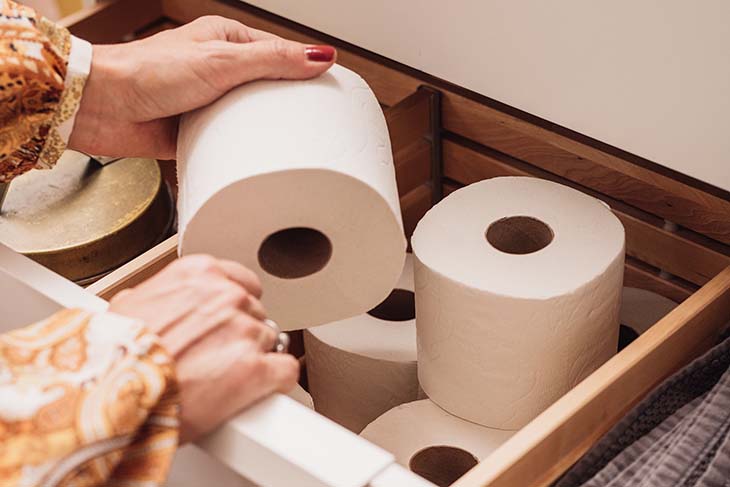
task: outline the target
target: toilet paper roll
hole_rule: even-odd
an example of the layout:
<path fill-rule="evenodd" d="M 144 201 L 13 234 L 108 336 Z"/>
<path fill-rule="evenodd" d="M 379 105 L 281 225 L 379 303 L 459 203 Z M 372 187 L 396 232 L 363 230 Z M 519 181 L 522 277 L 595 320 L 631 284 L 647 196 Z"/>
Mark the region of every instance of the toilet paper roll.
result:
<path fill-rule="evenodd" d="M 419 393 L 417 373 L 417 360 L 412 257 L 408 254 L 402 274 L 395 288 L 385 301 L 366 314 L 306 330 L 304 334 L 308 382 L 317 411 L 354 432 L 358 433 L 369 423 L 388 410 L 400 404 L 416 400 Z"/>
<path fill-rule="evenodd" d="M 678 303 L 658 294 L 647 290 L 629 287 L 623 287 L 622 302 L 620 312 L 620 323 L 632 329 L 639 335 L 641 335 L 672 310 L 678 306 Z"/>
<path fill-rule="evenodd" d="M 665 297 L 643 289 L 624 287 L 622 295 L 622 303 L 620 311 L 620 329 L 618 347 L 619 352 L 626 347 L 668 313 L 677 306 L 675 302 Z"/>
<path fill-rule="evenodd" d="M 616 352 L 624 257 L 624 230 L 618 219 L 599 200 L 562 185 L 534 178 L 508 177 L 479 182 L 454 192 L 424 215 L 412 237 L 415 265 L 419 376 L 421 387 L 432 400 L 452 414 L 487 426 L 505 429 L 519 429 L 608 359 Z"/>
<path fill-rule="evenodd" d="M 303 389 L 301 385 L 297 384 L 287 395 L 296 401 L 310 409 L 314 409 L 314 405 L 313 400 L 311 396 L 307 391 Z"/>
<path fill-rule="evenodd" d="M 258 81 L 238 87 L 211 105 L 182 117 L 178 139 L 179 215 L 180 254 L 203 252 L 241 262 L 261 276 L 264 291 L 263 301 L 271 317 L 285 330 L 314 326 L 364 313 L 388 296 L 402 269 L 406 245 L 403 232 L 387 125 L 377 100 L 360 76 L 340 66 L 333 66 L 328 73 L 309 81 Z"/>
<path fill-rule="evenodd" d="M 366 427 L 360 436 L 393 453 L 398 463 L 440 486 L 449 485 L 494 451 L 515 432 L 487 428 L 458 418 L 449 414 L 431 401 L 427 399 L 404 404 L 388 411 Z"/>

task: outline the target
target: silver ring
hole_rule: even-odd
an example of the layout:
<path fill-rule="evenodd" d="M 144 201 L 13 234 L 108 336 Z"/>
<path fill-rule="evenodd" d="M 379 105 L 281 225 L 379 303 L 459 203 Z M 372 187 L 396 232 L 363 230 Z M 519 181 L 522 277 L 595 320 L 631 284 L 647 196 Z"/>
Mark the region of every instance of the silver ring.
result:
<path fill-rule="evenodd" d="M 269 319 L 265 319 L 264 323 L 276 332 L 277 336 L 272 352 L 281 353 L 287 353 L 290 343 L 290 338 L 288 334 L 281 331 L 277 323 Z"/>

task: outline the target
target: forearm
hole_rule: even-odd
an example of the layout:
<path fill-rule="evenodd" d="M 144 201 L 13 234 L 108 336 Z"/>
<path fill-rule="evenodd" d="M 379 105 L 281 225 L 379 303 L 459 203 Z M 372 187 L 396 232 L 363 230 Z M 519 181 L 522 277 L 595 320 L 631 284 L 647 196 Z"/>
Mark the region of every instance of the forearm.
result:
<path fill-rule="evenodd" d="M 157 338 L 145 330 L 139 322 L 108 313 L 93 314 L 78 310 L 64 310 L 44 321 L 0 336 L 0 430 L 0 486 L 38 485 L 53 479 L 65 479 L 60 485 L 102 485 L 111 479 L 132 481 L 154 486 L 162 484 L 177 444 L 177 393 L 171 359 L 157 342 Z"/>

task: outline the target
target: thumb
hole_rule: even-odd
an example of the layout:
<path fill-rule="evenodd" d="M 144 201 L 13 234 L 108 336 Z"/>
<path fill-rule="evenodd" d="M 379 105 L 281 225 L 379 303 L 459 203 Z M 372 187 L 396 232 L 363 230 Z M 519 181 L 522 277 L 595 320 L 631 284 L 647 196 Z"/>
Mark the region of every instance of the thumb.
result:
<path fill-rule="evenodd" d="M 283 39 L 276 38 L 243 44 L 230 44 L 239 52 L 235 59 L 236 69 L 231 71 L 237 73 L 236 79 L 231 81 L 236 85 L 259 79 L 307 79 L 315 77 L 326 71 L 335 63 L 337 55 L 335 48 L 331 46 L 321 45 L 307 45 Z"/>

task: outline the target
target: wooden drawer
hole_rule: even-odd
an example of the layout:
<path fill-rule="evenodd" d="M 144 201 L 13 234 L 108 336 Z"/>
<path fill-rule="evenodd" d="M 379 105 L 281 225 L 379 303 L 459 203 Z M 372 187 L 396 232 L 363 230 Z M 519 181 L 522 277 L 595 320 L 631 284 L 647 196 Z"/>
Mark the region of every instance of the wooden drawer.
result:
<path fill-rule="evenodd" d="M 233 0 L 119 0 L 106 2 L 64 20 L 74 33 L 95 42 L 109 42 L 150 34 L 210 13 L 234 18 L 251 26 L 304 42 L 330 43 L 339 47 L 339 62 L 363 75 L 384 107 L 391 135 L 406 233 L 410 235 L 419 219 L 442 196 L 462 186 L 486 178 L 504 175 L 529 175 L 553 180 L 593 195 L 608 203 L 627 229 L 626 285 L 647 289 L 681 302 L 680 306 L 544 412 L 454 485 L 458 487 L 547 485 L 554 481 L 654 386 L 707 349 L 712 344 L 730 316 L 730 194 L 604 144 L 362 50 L 354 46 Z M 105 299 L 151 275 L 176 257 L 175 236 L 89 287 Z"/>

